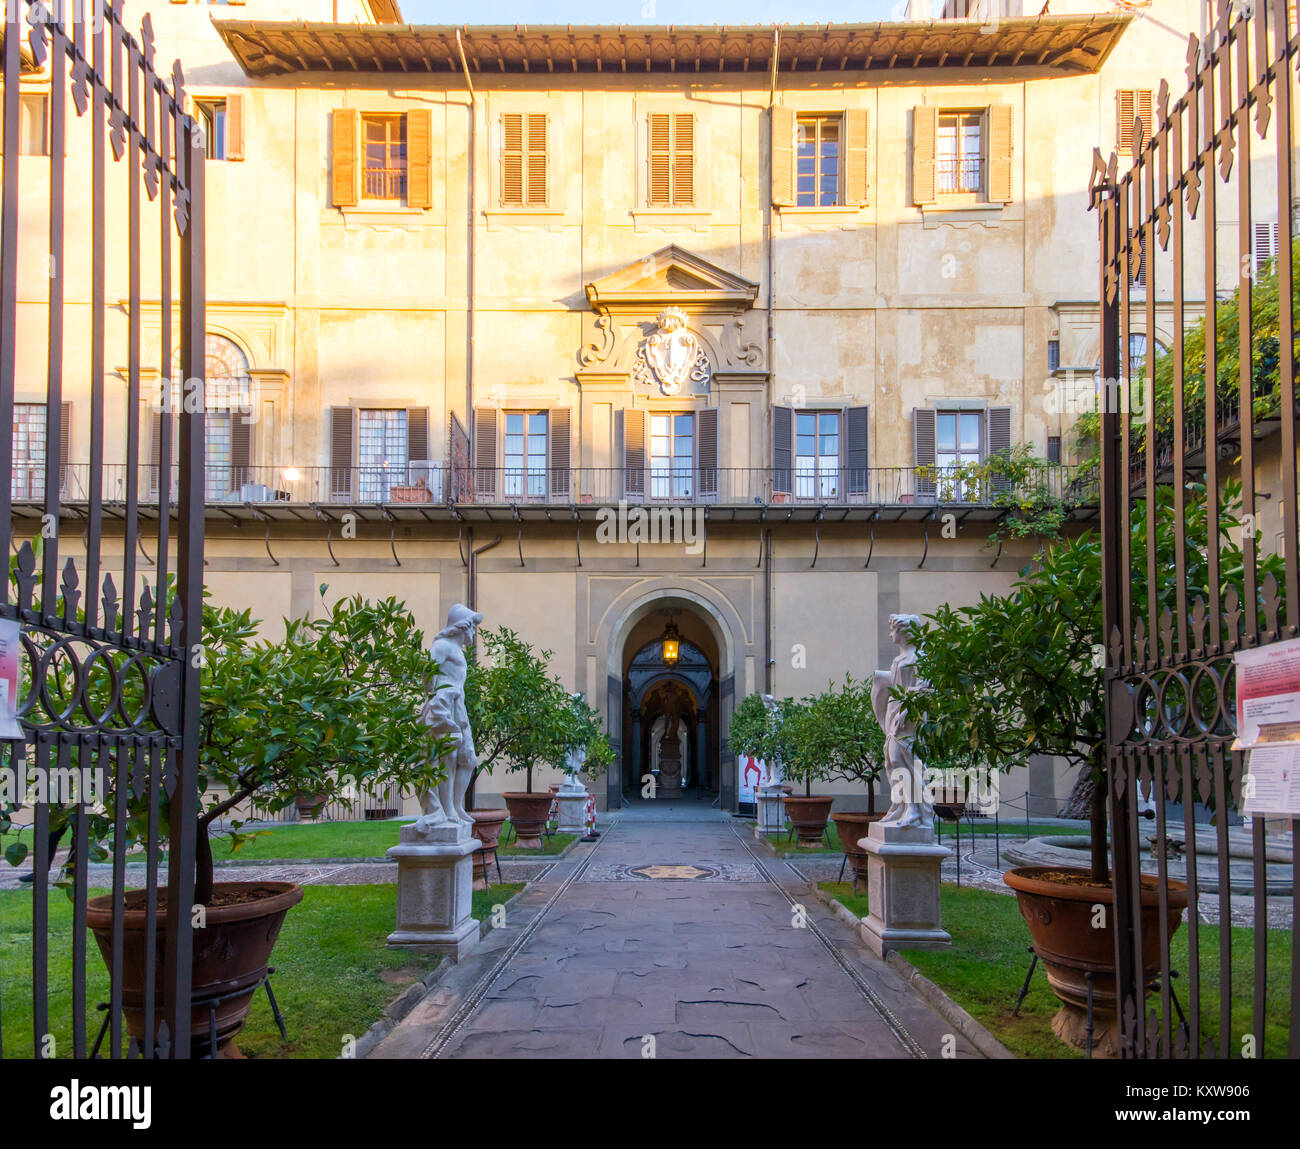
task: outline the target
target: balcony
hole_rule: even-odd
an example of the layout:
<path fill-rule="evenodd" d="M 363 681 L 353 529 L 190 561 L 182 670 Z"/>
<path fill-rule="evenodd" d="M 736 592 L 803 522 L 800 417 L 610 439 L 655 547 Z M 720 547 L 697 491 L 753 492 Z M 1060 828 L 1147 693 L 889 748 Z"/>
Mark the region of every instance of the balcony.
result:
<path fill-rule="evenodd" d="M 525 471 L 506 468 L 444 468 L 433 462 L 379 468 L 286 467 L 208 468 L 206 496 L 208 519 L 308 520 L 350 511 L 365 519 L 417 521 L 594 518 L 601 507 L 619 504 L 716 507 L 722 520 L 812 520 L 834 511 L 836 519 L 922 520 L 940 511 L 957 513 L 961 519 L 992 521 L 1005 514 L 1010 496 L 1046 495 L 1065 501 L 1075 519 L 1094 517 L 1096 477 L 1074 467 L 1050 466 L 1035 471 L 1021 488 L 954 482 L 943 475 L 932 478 L 912 467 L 804 470 L 797 468 L 578 468 Z M 39 519 L 43 506 L 43 470 L 15 468 L 11 481 L 15 517 Z M 63 469 L 60 500 L 73 515 L 90 503 L 89 465 L 72 463 Z M 102 468 L 101 501 L 111 516 L 119 516 L 128 498 L 128 467 L 112 463 Z M 144 464 L 136 469 L 136 500 L 143 518 L 157 518 L 160 470 Z M 178 473 L 171 468 L 170 501 L 175 505 Z"/>

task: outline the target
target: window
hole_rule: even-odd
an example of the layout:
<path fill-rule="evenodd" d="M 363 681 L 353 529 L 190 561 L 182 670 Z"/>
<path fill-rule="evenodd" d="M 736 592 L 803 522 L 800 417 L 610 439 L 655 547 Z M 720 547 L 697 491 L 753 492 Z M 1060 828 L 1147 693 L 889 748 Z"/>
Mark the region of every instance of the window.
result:
<path fill-rule="evenodd" d="M 13 411 L 13 456 L 11 486 L 11 499 L 38 499 L 43 497 L 46 450 L 46 404 L 15 403 Z"/>
<path fill-rule="evenodd" d="M 1134 142 L 1136 122 L 1140 119 L 1141 125 L 1137 138 L 1140 147 L 1152 136 L 1154 127 L 1153 92 L 1149 89 L 1124 89 L 1116 91 L 1117 111 L 1117 144 L 1119 152 L 1129 153 Z"/>
<path fill-rule="evenodd" d="M 49 96 L 44 93 L 23 93 L 20 98 L 20 154 L 30 156 L 49 156 Z"/>
<path fill-rule="evenodd" d="M 407 483 L 408 425 L 406 409 L 360 409 L 357 414 L 359 500 L 364 503 L 390 502 L 391 487 Z"/>
<path fill-rule="evenodd" d="M 841 189 L 841 118 L 837 116 L 799 116 L 796 123 L 796 206 L 837 206 L 842 202 Z"/>
<path fill-rule="evenodd" d="M 651 414 L 650 419 L 650 473 L 652 498 L 691 498 L 693 493 L 694 441 L 694 415 L 687 413 L 675 414 Z"/>
<path fill-rule="evenodd" d="M 1256 275 L 1263 274 L 1271 263 L 1277 258 L 1279 250 L 1279 221 L 1266 222 L 1253 223 L 1253 264 Z"/>
<path fill-rule="evenodd" d="M 963 501 L 978 497 L 974 483 L 964 485 L 950 478 L 943 478 L 961 466 L 980 463 L 983 453 L 983 411 L 944 411 L 936 412 L 935 464 L 939 475 L 940 500 L 945 501 Z"/>
<path fill-rule="evenodd" d="M 548 201 L 548 165 L 547 118 L 544 114 L 507 113 L 502 116 L 501 187 L 501 206 L 506 207 L 545 207 Z"/>
<path fill-rule="evenodd" d="M 546 411 L 505 413 L 503 492 L 506 496 L 544 498 L 546 493 L 548 446 L 548 415 Z"/>
<path fill-rule="evenodd" d="M 977 111 L 939 114 L 936 142 L 936 170 L 937 190 L 939 195 L 980 194 L 983 190 L 983 114 Z"/>
<path fill-rule="evenodd" d="M 226 100 L 221 100 L 195 100 L 195 106 L 205 134 L 205 157 L 210 160 L 226 160 L 226 133 L 227 111 Z"/>
<path fill-rule="evenodd" d="M 1047 460 L 1049 464 L 1056 465 L 1060 465 L 1062 458 L 1062 438 L 1059 436 L 1048 436 L 1047 441 Z"/>
<path fill-rule="evenodd" d="M 361 120 L 364 150 L 362 180 L 362 196 L 367 199 L 386 200 L 403 200 L 406 195 L 407 173 L 406 138 L 406 117 L 400 115 L 362 115 Z"/>
<path fill-rule="evenodd" d="M 204 385 L 205 421 L 205 494 L 209 502 L 239 497 L 243 486 L 251 480 L 251 447 L 253 422 L 257 416 L 253 404 L 248 360 L 238 345 L 225 336 L 209 333 L 205 340 Z M 175 414 L 182 409 L 184 394 L 180 372 L 180 351 L 174 353 L 170 405 L 173 416 L 171 448 L 171 482 L 174 498 L 178 461 Z M 161 452 L 161 412 L 154 410 L 149 487 L 150 494 L 157 497 Z"/>
<path fill-rule="evenodd" d="M 647 198 L 649 207 L 689 207 L 695 205 L 695 146 L 694 115 L 690 113 L 651 113 L 648 117 L 648 165 Z"/>
<path fill-rule="evenodd" d="M 1060 339 L 1050 339 L 1047 346 L 1048 372 L 1054 372 L 1060 369 Z"/>
<path fill-rule="evenodd" d="M 795 417 L 795 494 L 798 499 L 830 498 L 839 494 L 840 440 L 840 414 L 836 412 L 813 412 L 797 411 Z"/>

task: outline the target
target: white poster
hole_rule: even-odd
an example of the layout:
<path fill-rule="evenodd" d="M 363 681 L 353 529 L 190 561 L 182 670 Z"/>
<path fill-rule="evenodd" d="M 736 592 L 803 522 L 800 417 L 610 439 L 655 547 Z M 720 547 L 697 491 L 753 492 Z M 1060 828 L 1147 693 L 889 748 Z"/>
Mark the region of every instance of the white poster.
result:
<path fill-rule="evenodd" d="M 755 804 L 757 800 L 757 790 L 771 780 L 768 775 L 765 762 L 752 756 L 741 756 L 738 760 L 739 785 L 738 802 L 744 804 Z"/>
<path fill-rule="evenodd" d="M 1300 639 L 1292 639 L 1234 653 L 1238 736 L 1233 749 L 1248 749 L 1260 743 L 1300 740 Z"/>
<path fill-rule="evenodd" d="M 20 647 L 20 625 L 16 620 L 0 619 L 0 739 L 20 739 L 24 737 L 22 729 L 17 720 L 16 711 L 18 680 L 18 662 Z"/>
<path fill-rule="evenodd" d="M 1259 744 L 1248 752 L 1248 771 L 1245 781 L 1243 797 L 1243 812 L 1248 815 L 1300 815 L 1300 743 Z"/>

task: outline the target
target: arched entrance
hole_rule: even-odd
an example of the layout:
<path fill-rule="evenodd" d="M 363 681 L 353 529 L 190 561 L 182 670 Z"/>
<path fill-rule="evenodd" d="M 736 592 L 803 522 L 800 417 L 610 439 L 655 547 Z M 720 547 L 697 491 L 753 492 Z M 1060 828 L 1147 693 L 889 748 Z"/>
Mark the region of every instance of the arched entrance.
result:
<path fill-rule="evenodd" d="M 711 803 L 719 796 L 720 764 L 718 658 L 717 644 L 703 620 L 688 610 L 663 608 L 647 613 L 629 632 L 623 650 L 622 796 L 632 802 L 641 801 L 647 775 L 656 777 L 656 797 Z M 663 633 L 670 618 L 680 633 L 677 662 L 669 662 L 664 656 Z"/>
<path fill-rule="evenodd" d="M 656 776 L 657 796 L 713 800 L 718 794 L 717 726 L 718 692 L 713 662 L 701 648 L 686 639 L 680 640 L 678 661 L 672 666 L 664 659 L 662 641 L 657 638 L 643 645 L 631 658 L 625 676 L 626 711 L 624 753 L 625 795 L 631 800 L 640 798 L 647 774 Z"/>

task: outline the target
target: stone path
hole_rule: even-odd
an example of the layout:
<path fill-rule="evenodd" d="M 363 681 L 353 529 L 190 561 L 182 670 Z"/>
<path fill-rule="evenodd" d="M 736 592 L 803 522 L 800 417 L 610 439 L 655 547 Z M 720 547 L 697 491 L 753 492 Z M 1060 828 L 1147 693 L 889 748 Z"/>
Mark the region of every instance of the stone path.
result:
<path fill-rule="evenodd" d="M 505 926 L 488 933 L 480 950 L 450 971 L 437 987 L 370 1055 L 383 1058 L 586 1057 L 820 1057 L 887 1058 L 979 1055 L 886 964 L 872 958 L 849 927 L 811 896 L 807 882 L 748 840 L 749 829 L 714 811 L 665 810 L 661 819 L 636 810 L 619 816 L 595 845 L 581 847 L 556 864 L 507 909 Z"/>

